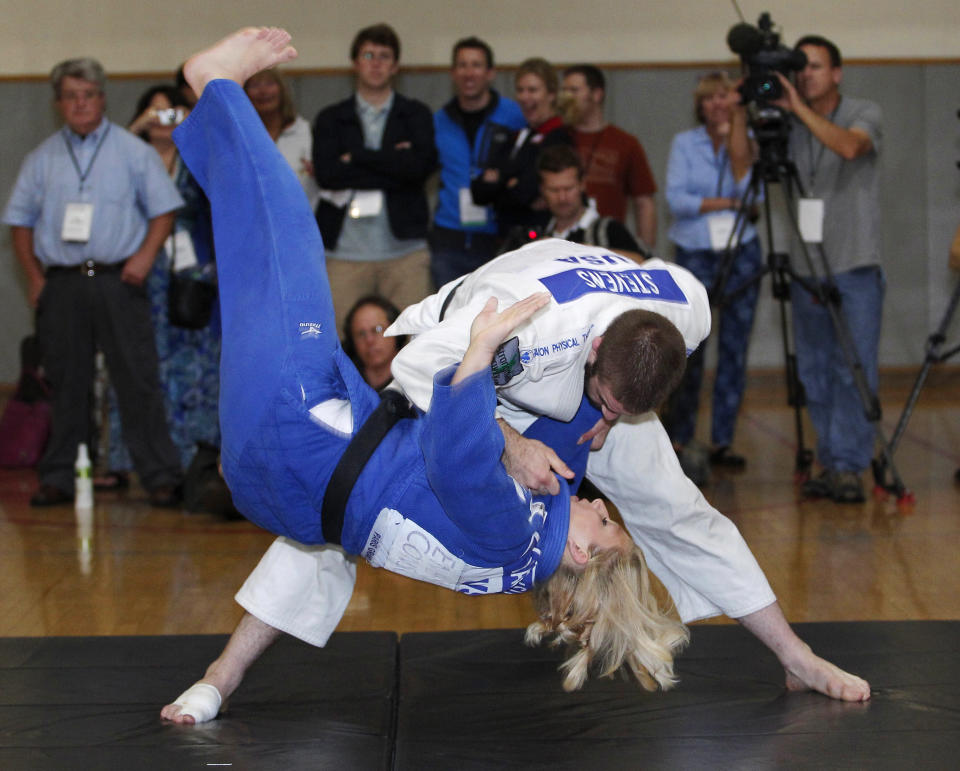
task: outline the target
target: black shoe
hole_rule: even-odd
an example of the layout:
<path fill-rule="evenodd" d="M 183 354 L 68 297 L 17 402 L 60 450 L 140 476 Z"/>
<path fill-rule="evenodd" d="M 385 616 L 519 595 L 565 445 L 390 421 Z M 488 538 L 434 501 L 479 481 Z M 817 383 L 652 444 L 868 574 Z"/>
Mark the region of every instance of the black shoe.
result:
<path fill-rule="evenodd" d="M 177 508 L 180 504 L 182 500 L 182 492 L 179 486 L 162 485 L 150 491 L 148 496 L 148 500 L 151 506 L 161 508 Z"/>
<path fill-rule="evenodd" d="M 801 487 L 801 494 L 807 498 L 832 498 L 834 494 L 836 472 L 825 468 L 817 478 L 812 478 L 803 483 Z"/>
<path fill-rule="evenodd" d="M 865 501 L 865 497 L 862 483 L 859 472 L 837 472 L 834 481 L 834 488 L 831 496 L 832 500 L 838 503 L 861 503 Z"/>
<path fill-rule="evenodd" d="M 742 456 L 731 452 L 728 446 L 723 446 L 717 448 L 710 453 L 709 458 L 710 465 L 724 467 L 731 469 L 743 469 L 746 465 L 746 459 Z"/>
<path fill-rule="evenodd" d="M 708 484 L 710 480 L 710 472 L 706 450 L 703 446 L 696 442 L 692 442 L 676 451 L 683 473 L 697 486 L 702 487 Z"/>
<path fill-rule="evenodd" d="M 51 485 L 47 484 L 42 484 L 30 500 L 30 505 L 36 507 L 43 507 L 61 505 L 73 502 L 73 495 Z"/>

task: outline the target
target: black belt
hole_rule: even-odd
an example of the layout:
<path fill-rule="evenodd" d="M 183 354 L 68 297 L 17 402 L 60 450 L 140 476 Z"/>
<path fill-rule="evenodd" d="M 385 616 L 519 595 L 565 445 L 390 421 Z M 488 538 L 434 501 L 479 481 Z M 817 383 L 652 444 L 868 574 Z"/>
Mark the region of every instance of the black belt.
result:
<path fill-rule="evenodd" d="M 388 432 L 401 419 L 414 416 L 415 412 L 405 397 L 395 390 L 388 389 L 381 394 L 381 402 L 353 437 L 337 465 L 325 490 L 321 513 L 322 532 L 326 543 L 341 544 L 345 512 L 348 500 L 354 486 L 365 465 Z"/>
<path fill-rule="evenodd" d="M 87 260 L 80 264 L 67 266 L 55 265 L 46 267 L 45 274 L 54 274 L 79 273 L 88 277 L 92 277 L 100 273 L 110 273 L 122 271 L 126 260 L 115 263 L 100 263 L 93 260 Z"/>

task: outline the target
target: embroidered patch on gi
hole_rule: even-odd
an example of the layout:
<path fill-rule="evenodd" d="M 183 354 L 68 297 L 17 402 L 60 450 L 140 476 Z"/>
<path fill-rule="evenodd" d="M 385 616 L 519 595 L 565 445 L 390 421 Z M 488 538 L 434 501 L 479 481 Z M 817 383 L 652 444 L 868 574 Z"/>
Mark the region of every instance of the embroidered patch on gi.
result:
<path fill-rule="evenodd" d="M 556 301 L 561 304 L 573 301 L 584 295 L 592 293 L 605 293 L 630 296 L 641 299 L 684 304 L 688 304 L 687 299 L 669 271 L 661 269 L 613 271 L 594 268 L 578 268 L 543 277 L 538 280 L 550 291 Z"/>
<path fill-rule="evenodd" d="M 524 369 L 521 360 L 519 348 L 519 338 L 515 336 L 501 344 L 495 352 L 491 366 L 491 372 L 495 386 L 502 386 L 506 384 L 514 377 L 522 373 Z"/>
<path fill-rule="evenodd" d="M 315 338 L 321 336 L 323 331 L 322 328 L 322 324 L 318 322 L 300 322 L 299 327 L 301 337 L 308 337 Z"/>

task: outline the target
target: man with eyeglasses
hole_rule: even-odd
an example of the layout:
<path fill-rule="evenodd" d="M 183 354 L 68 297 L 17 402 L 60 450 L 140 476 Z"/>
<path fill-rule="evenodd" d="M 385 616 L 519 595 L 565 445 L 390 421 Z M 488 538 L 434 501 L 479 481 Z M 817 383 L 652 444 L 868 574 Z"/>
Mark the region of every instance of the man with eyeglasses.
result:
<path fill-rule="evenodd" d="M 166 424 L 149 303 L 143 284 L 160 247 L 171 231 L 175 211 L 184 204 L 154 148 L 105 118 L 105 73 L 97 60 L 84 58 L 62 61 L 50 73 L 56 108 L 66 124 L 25 158 L 2 220 L 11 227 L 14 252 L 27 277 L 30 304 L 36 308 L 37 333 L 43 350 L 44 366 L 53 387 L 52 435 L 38 467 L 40 486 L 30 503 L 38 507 L 72 502 L 74 483 L 73 465 L 79 443 L 90 443 L 88 409 L 96 349 L 102 349 L 118 398 L 125 440 L 142 483 L 153 505 L 172 506 L 179 502 L 180 461 Z"/>
<path fill-rule="evenodd" d="M 327 252 L 327 265 L 338 329 L 342 327 L 346 313 L 363 295 L 381 295 L 402 309 L 431 293 L 426 237 L 429 215 L 424 183 L 436 166 L 433 122 L 429 107 L 395 92 L 391 84 L 399 69 L 400 43 L 396 32 L 384 23 L 360 29 L 353 41 L 350 52 L 356 78 L 356 92 L 352 97 L 323 109 L 314 119 L 313 164 L 322 195 L 315 213 Z"/>

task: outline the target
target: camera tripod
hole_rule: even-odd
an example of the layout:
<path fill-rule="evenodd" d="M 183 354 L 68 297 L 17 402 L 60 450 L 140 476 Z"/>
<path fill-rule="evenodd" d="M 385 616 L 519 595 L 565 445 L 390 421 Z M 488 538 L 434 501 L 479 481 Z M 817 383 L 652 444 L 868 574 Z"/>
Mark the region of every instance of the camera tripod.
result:
<path fill-rule="evenodd" d="M 960 301 L 960 281 L 958 281 L 939 326 L 927 339 L 925 358 L 889 443 L 872 462 L 872 470 L 877 488 L 901 495 L 896 486 L 896 481 L 889 481 L 887 476 L 888 466 L 888 457 L 892 457 L 904 432 L 932 364 L 944 362 L 960 351 L 960 344 L 943 351 L 946 340 L 946 333 Z M 907 497 L 912 503 L 912 497 L 908 492 Z"/>
<path fill-rule="evenodd" d="M 721 308 L 739 294 L 760 281 L 769 273 L 772 278 L 772 295 L 778 301 L 785 363 L 788 404 L 793 407 L 797 447 L 794 478 L 799 482 L 808 479 L 814 453 L 805 447 L 802 412 L 806 402 L 803 387 L 799 379 L 795 352 L 791 344 L 790 323 L 786 307 L 790 299 L 791 283 L 798 284 L 828 310 L 835 336 L 852 377 L 866 418 L 871 423 L 881 445 L 885 471 L 890 470 L 892 481 L 885 489 L 895 492 L 899 501 L 910 498 L 893 461 L 893 449 L 886 441 L 880 421 L 882 414 L 878 398 L 871 389 L 853 343 L 851 331 L 841 311 L 841 298 L 822 245 L 818 243 L 819 271 L 803 238 L 794 208 L 794 190 L 805 196 L 795 165 L 786 156 L 786 132 L 779 132 L 773 138 L 758 131 L 760 154 L 753 166 L 750 184 L 740 200 L 732 232 L 728 240 L 718 277 L 710 292 L 711 304 Z M 736 254 L 735 249 L 746 227 L 748 215 L 762 192 L 768 251 L 765 266 L 754 276 L 727 291 L 727 285 Z M 776 251 L 774 239 L 769 191 L 770 183 L 779 183 L 785 196 L 788 219 L 800 245 L 808 276 L 801 276 L 794 270 L 789 253 Z"/>

